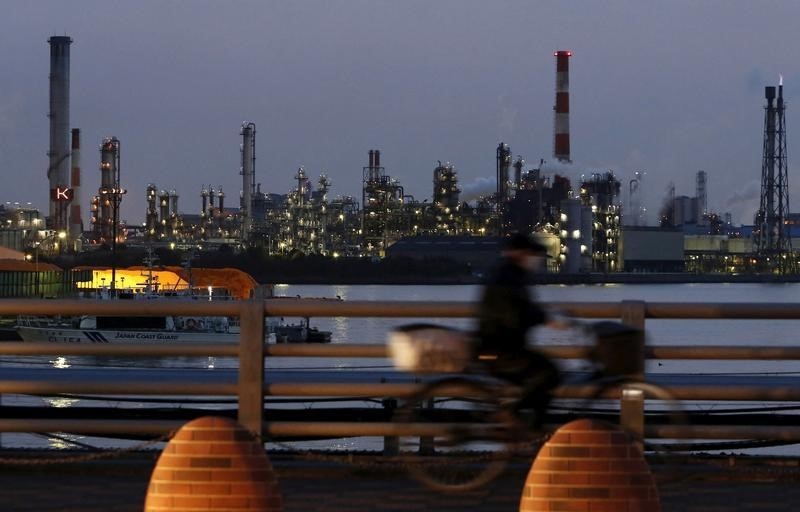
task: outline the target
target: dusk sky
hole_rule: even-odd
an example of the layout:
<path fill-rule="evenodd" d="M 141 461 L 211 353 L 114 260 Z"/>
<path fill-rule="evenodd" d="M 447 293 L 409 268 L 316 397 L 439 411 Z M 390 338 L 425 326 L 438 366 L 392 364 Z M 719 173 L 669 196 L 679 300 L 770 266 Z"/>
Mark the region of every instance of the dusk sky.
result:
<path fill-rule="evenodd" d="M 287 193 L 300 165 L 315 182 L 323 170 L 332 181 L 331 196 L 352 195 L 360 202 L 362 171 L 370 149 L 379 149 L 385 170 L 418 200 L 431 198 L 433 170 L 439 160 L 454 163 L 464 190 L 495 179 L 495 149 L 502 140 L 531 164 L 552 160 L 555 49 L 571 50 L 570 81 L 572 167 L 560 171 L 576 182 L 580 174 L 612 170 L 626 188 L 636 169 L 645 171 L 645 201 L 652 213 L 658 210 L 671 181 L 678 195 L 695 196 L 695 175 L 700 168 L 708 173 L 708 207 L 721 214 L 731 211 L 735 223 L 751 224 L 759 200 L 765 88 L 784 77 L 791 210 L 800 210 L 800 112 L 794 101 L 800 98 L 800 2 L 740 1 L 392 1 L 76 1 L 4 0 L 0 24 L 3 72 L 0 81 L 0 201 L 30 202 L 47 214 L 49 36 L 71 36 L 71 126 L 82 129 L 83 211 L 99 187 L 99 145 L 105 135 L 120 139 L 122 184 L 127 190 L 120 217 L 133 224 L 144 221 L 146 184 L 178 191 L 182 213 L 200 213 L 202 185 L 222 186 L 228 206 L 236 206 L 241 188 L 239 134 L 243 120 L 256 123 L 256 181 L 264 192 Z"/>

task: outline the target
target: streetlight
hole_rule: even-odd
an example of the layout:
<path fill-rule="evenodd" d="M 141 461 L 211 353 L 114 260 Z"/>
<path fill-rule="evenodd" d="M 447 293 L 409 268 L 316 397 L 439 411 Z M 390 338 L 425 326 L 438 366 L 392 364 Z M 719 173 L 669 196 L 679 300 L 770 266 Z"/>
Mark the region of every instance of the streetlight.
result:
<path fill-rule="evenodd" d="M 119 207 L 122 195 L 127 193 L 126 189 L 117 186 L 102 190 L 101 194 L 109 197 L 112 211 L 112 217 L 111 250 L 112 254 L 111 261 L 111 267 L 112 273 L 110 285 L 110 296 L 113 297 L 116 295 L 116 248 L 118 232 L 118 227 Z"/>
<path fill-rule="evenodd" d="M 33 253 L 35 277 L 35 287 L 36 295 L 42 298 L 42 294 L 40 288 L 40 279 L 38 263 L 40 250 L 42 245 L 49 240 L 53 241 L 52 250 L 59 250 L 61 245 L 67 236 L 67 233 L 63 231 L 58 232 L 47 235 L 40 240 L 34 240 L 33 245 Z M 30 261 L 30 255 L 26 255 L 26 259 Z M 37 237 L 40 232 L 36 231 Z M 61 241 L 62 242 L 56 241 L 56 238 Z"/>

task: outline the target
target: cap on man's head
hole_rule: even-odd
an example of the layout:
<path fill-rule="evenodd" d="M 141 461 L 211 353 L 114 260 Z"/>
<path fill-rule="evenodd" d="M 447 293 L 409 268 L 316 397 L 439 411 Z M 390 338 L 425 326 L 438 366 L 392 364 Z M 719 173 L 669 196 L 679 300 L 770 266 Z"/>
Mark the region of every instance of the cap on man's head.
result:
<path fill-rule="evenodd" d="M 505 250 L 526 250 L 538 253 L 545 253 L 547 248 L 532 237 L 522 233 L 516 233 L 505 239 Z"/>

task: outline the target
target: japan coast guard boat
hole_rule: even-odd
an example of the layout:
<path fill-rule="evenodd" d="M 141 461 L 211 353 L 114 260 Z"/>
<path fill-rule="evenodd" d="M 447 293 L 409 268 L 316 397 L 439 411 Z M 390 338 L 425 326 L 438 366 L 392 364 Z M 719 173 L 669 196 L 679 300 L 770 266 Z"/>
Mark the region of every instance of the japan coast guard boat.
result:
<path fill-rule="evenodd" d="M 18 320 L 16 328 L 19 337 L 27 342 L 74 343 L 125 343 L 152 344 L 175 343 L 238 343 L 240 331 L 238 319 L 219 316 L 173 316 L 169 315 L 141 317 L 103 316 L 84 316 L 77 317 L 39 317 L 21 316 Z M 179 297 L 173 298 L 152 295 L 141 299 L 139 294 L 120 292 L 115 300 L 193 300 Z M 276 341 L 274 326 L 268 323 L 265 327 L 265 341 L 273 343 Z"/>

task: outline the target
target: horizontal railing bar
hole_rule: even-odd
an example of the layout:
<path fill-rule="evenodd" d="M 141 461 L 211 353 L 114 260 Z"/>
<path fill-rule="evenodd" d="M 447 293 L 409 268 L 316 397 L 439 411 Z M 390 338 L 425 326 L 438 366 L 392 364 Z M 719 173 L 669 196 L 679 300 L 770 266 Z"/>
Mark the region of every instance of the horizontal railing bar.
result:
<path fill-rule="evenodd" d="M 348 437 L 355 435 L 360 436 L 430 436 L 444 434 L 456 426 L 455 424 L 441 423 L 414 423 L 392 422 L 273 422 L 266 421 L 264 425 L 265 432 L 269 435 L 278 437 L 301 436 L 325 436 Z"/>
<path fill-rule="evenodd" d="M 794 303 L 787 304 L 777 303 L 699 303 L 645 302 L 646 315 L 648 319 L 782 319 L 800 319 L 800 303 Z"/>
<path fill-rule="evenodd" d="M 114 301 L 90 299 L 64 299 L 52 300 L 30 299 L 0 299 L 0 316 L 33 315 L 130 315 L 133 311 L 136 316 L 153 316 L 183 314 L 230 316 L 239 316 L 244 301 L 212 301 L 190 300 L 177 298 L 169 300 L 124 300 Z M 263 300 L 265 314 L 271 316 L 297 316 L 398 317 L 442 318 L 473 317 L 477 314 L 477 302 L 407 301 L 344 301 L 325 299 L 272 298 Z M 693 303 L 645 302 L 645 318 L 656 319 L 800 319 L 800 303 Z M 591 318 L 621 318 L 622 302 L 554 302 L 547 305 L 551 308 L 572 316 Z"/>
<path fill-rule="evenodd" d="M 229 343 L 171 343 L 159 344 L 113 343 L 115 344 L 101 343 L 84 344 L 78 343 L 16 342 L 1 342 L 0 347 L 0 355 L 48 355 L 71 356 L 93 355 L 102 356 L 132 356 L 141 357 L 196 356 L 237 357 L 239 353 L 239 342 Z"/>
<path fill-rule="evenodd" d="M 423 423 L 369 422 L 265 422 L 264 431 L 269 435 L 279 437 L 302 436 L 335 436 L 339 437 L 358 436 L 391 436 L 436 435 L 445 433 L 454 426 L 446 423 Z M 800 427 L 772 426 L 757 426 L 687 425 L 676 424 L 674 425 L 645 425 L 645 435 L 650 438 L 679 439 L 755 439 L 800 440 Z M 556 428 L 560 425 L 548 425 L 548 428 Z"/>
<path fill-rule="evenodd" d="M 175 431 L 184 425 L 187 421 L 173 420 L 129 420 L 43 419 L 5 418 L 0 420 L 0 432 L 28 432 L 32 433 L 61 432 L 88 434 L 145 434 L 159 436 Z"/>
<path fill-rule="evenodd" d="M 129 343 L 107 344 L 100 343 L 88 345 L 82 344 L 18 342 L 1 342 L 0 355 L 62 355 L 139 356 L 143 357 L 164 356 L 198 356 L 235 357 L 239 355 L 238 343 L 187 343 L 158 345 Z M 715 346 L 649 346 L 644 349 L 648 359 L 773 360 L 800 360 L 800 347 L 750 346 L 729 347 Z M 349 357 L 382 358 L 389 357 L 387 346 L 380 344 L 264 344 L 265 356 L 278 357 Z M 589 357 L 592 349 L 586 346 L 569 346 L 539 345 L 540 349 L 549 356 L 562 359 L 584 359 Z"/>
<path fill-rule="evenodd" d="M 266 299 L 265 304 L 265 313 L 274 316 L 343 316 L 356 317 L 360 316 L 409 317 L 474 317 L 477 313 L 477 303 L 473 302 L 407 301 L 340 301 L 320 299 Z M 645 318 L 700 319 L 720 318 L 741 319 L 800 319 L 800 304 L 760 303 L 683 303 L 645 302 Z M 622 313 L 622 302 L 551 302 L 547 307 L 571 316 L 591 318 L 620 318 Z"/>
<path fill-rule="evenodd" d="M 26 380 L 0 379 L 0 394 L 33 394 L 54 395 L 68 393 L 115 395 L 206 395 L 210 396 L 229 395 L 236 395 L 239 390 L 236 383 L 174 382 L 168 381 L 152 381 L 148 382 L 124 380 L 99 379 L 83 380 L 56 380 L 43 382 Z M 176 403 L 181 400 L 176 397 Z"/>
<path fill-rule="evenodd" d="M 650 359 L 670 359 L 741 360 L 800 360 L 800 347 L 751 346 L 724 347 L 718 346 L 646 346 L 645 351 L 645 356 Z"/>
<path fill-rule="evenodd" d="M 277 357 L 351 357 L 384 358 L 388 356 L 388 350 L 386 346 L 382 344 L 338 344 L 299 343 L 295 344 L 271 344 L 265 345 L 265 355 Z"/>
<path fill-rule="evenodd" d="M 342 383 L 321 382 L 317 383 L 274 383 L 265 385 L 265 394 L 273 396 L 296 396 L 301 397 L 324 396 L 344 396 L 357 398 L 372 397 L 396 397 L 401 398 L 409 396 L 420 390 L 422 384 L 410 383 Z M 661 387 L 677 400 L 729 400 L 752 401 L 800 401 L 800 389 L 789 386 L 741 387 L 697 385 L 692 386 L 666 385 Z M 595 398 L 598 389 L 597 385 L 589 384 L 565 384 L 556 389 L 554 395 L 560 398 Z M 455 386 L 450 390 L 455 394 L 468 392 L 468 389 Z M 511 392 L 513 388 L 509 387 L 507 391 Z"/>
<path fill-rule="evenodd" d="M 421 385 L 412 383 L 337 383 L 331 382 L 309 383 L 301 383 L 273 383 L 265 385 L 265 395 L 272 396 L 289 396 L 304 397 L 327 396 L 341 396 L 358 398 L 377 397 L 396 397 L 400 398 L 409 396 L 420 390 Z"/>
<path fill-rule="evenodd" d="M 213 396 L 236 395 L 238 391 L 236 383 L 154 381 L 150 382 L 116 379 L 33 381 L 21 379 L 0 380 L 0 393 L 29 394 L 54 394 L 73 393 L 115 395 L 202 395 Z M 355 399 L 371 397 L 390 397 L 405 398 L 421 390 L 422 383 L 390 383 L 290 382 L 286 383 L 266 383 L 264 392 L 266 396 L 303 397 L 351 397 Z M 665 385 L 661 387 L 677 400 L 698 401 L 709 400 L 756 401 L 800 401 L 800 389 L 790 386 L 760 386 L 756 387 L 713 385 Z M 564 384 L 554 391 L 555 396 L 561 398 L 593 398 L 599 389 L 595 383 L 581 384 Z M 453 386 L 451 393 L 468 393 L 468 388 Z M 511 394 L 514 388 L 508 387 Z"/>
<path fill-rule="evenodd" d="M 474 302 L 408 301 L 362 301 L 350 300 L 344 301 L 325 299 L 311 299 L 279 298 L 265 300 L 265 313 L 270 316 L 331 317 L 339 316 L 356 317 L 439 317 L 446 318 L 475 316 L 477 310 Z"/>
<path fill-rule="evenodd" d="M 794 426 L 748 425 L 687 425 L 676 424 L 672 425 L 645 425 L 645 435 L 649 437 L 656 437 L 666 439 L 708 439 L 731 440 L 764 439 L 780 441 L 800 441 L 800 427 Z"/>
<path fill-rule="evenodd" d="M 131 434 L 161 436 L 175 431 L 184 425 L 186 421 L 164 420 L 93 420 L 35 419 L 15 418 L 11 419 L 0 419 L 0 432 L 25 432 L 32 433 L 65 432 L 90 435 L 95 434 L 117 435 Z M 447 431 L 453 425 L 442 423 L 349 422 L 267 422 L 263 423 L 265 435 L 277 437 L 318 436 L 344 437 L 361 436 L 436 435 Z M 800 441 L 800 427 L 748 425 L 646 425 L 644 434 L 650 438 L 679 439 L 766 439 L 784 441 Z"/>
<path fill-rule="evenodd" d="M 695 385 L 659 385 L 659 387 L 671 395 L 673 399 L 680 401 L 724 400 L 741 401 L 800 401 L 800 389 L 789 386 L 765 386 L 759 387 Z M 595 398 L 599 387 L 594 384 L 588 383 L 586 384 L 569 384 L 558 387 L 554 392 L 554 396 L 561 398 Z M 610 388 L 605 395 L 609 396 L 613 395 L 614 391 Z"/>
<path fill-rule="evenodd" d="M 290 316 L 331 317 L 337 316 L 358 317 L 382 317 L 459 318 L 476 317 L 478 310 L 477 302 L 455 301 L 364 301 L 350 300 L 344 301 L 325 299 L 279 298 L 265 300 L 265 313 L 270 316 Z M 554 302 L 547 306 L 569 315 L 602 318 L 619 318 L 621 314 L 621 302 Z"/>
<path fill-rule="evenodd" d="M 661 386 L 677 400 L 698 401 L 706 400 L 757 401 L 800 401 L 800 389 L 789 386 L 771 386 L 753 387 L 716 385 L 718 386 L 706 385 L 693 386 L 683 385 Z"/>

